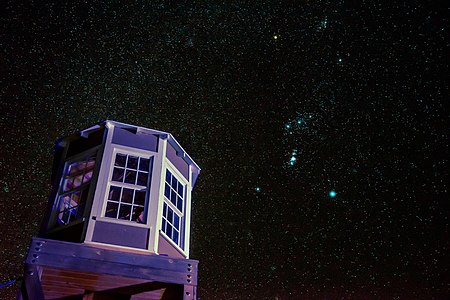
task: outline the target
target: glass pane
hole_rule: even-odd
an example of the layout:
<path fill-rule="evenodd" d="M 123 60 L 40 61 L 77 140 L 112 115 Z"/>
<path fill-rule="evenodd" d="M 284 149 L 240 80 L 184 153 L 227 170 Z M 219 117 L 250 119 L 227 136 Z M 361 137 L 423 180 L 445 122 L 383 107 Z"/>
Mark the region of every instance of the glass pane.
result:
<path fill-rule="evenodd" d="M 72 207 L 77 206 L 80 202 L 80 192 L 76 192 L 71 195 L 71 199 L 70 206 Z"/>
<path fill-rule="evenodd" d="M 115 167 L 113 171 L 112 180 L 115 181 L 119 182 L 123 182 L 124 173 L 124 169 L 117 168 Z"/>
<path fill-rule="evenodd" d="M 125 183 L 135 184 L 136 182 L 136 178 L 137 172 L 132 170 L 128 170 L 127 168 L 125 178 Z"/>
<path fill-rule="evenodd" d="M 170 187 L 166 182 L 165 186 L 165 190 L 164 194 L 168 200 L 169 198 L 170 200 Z"/>
<path fill-rule="evenodd" d="M 178 196 L 177 197 L 177 207 L 180 212 L 184 211 L 183 210 L 183 199 Z"/>
<path fill-rule="evenodd" d="M 65 192 L 71 190 L 73 187 L 73 178 L 68 178 L 67 180 L 66 178 L 63 188 L 63 192 Z"/>
<path fill-rule="evenodd" d="M 171 208 L 168 208 L 168 212 L 167 219 L 169 223 L 173 223 L 173 212 Z"/>
<path fill-rule="evenodd" d="M 83 183 L 85 183 L 89 182 L 92 178 L 93 171 L 91 170 L 84 174 L 83 181 Z"/>
<path fill-rule="evenodd" d="M 149 161 L 151 160 L 144 158 L 140 158 L 139 169 L 139 170 L 143 171 L 147 171 L 148 173 L 149 169 Z"/>
<path fill-rule="evenodd" d="M 162 222 L 162 231 L 165 232 L 166 230 L 166 221 L 163 217 Z"/>
<path fill-rule="evenodd" d="M 135 221 L 139 223 L 145 223 L 144 208 L 142 207 L 134 206 L 133 208 L 132 221 Z"/>
<path fill-rule="evenodd" d="M 145 206 L 145 199 L 146 191 L 144 190 L 137 190 L 136 189 L 135 194 L 134 204 L 139 205 Z"/>
<path fill-rule="evenodd" d="M 166 170 L 166 182 L 170 184 L 171 184 L 171 174 L 169 170 Z"/>
<path fill-rule="evenodd" d="M 172 178 L 171 186 L 176 190 L 178 182 L 178 181 L 173 175 Z"/>
<path fill-rule="evenodd" d="M 172 238 L 174 242 L 178 245 L 178 233 L 174 228 L 173 233 L 173 238 Z"/>
<path fill-rule="evenodd" d="M 177 197 L 176 193 L 172 190 L 171 191 L 171 195 L 170 199 L 173 204 L 176 205 L 176 197 Z"/>
<path fill-rule="evenodd" d="M 178 194 L 182 197 L 184 197 L 183 194 L 183 186 L 182 184 L 178 182 L 178 185 L 177 190 Z"/>
<path fill-rule="evenodd" d="M 73 180 L 73 184 L 72 188 L 76 188 L 79 187 L 82 183 L 82 179 L 83 175 L 80 175 L 76 176 Z"/>
<path fill-rule="evenodd" d="M 125 167 L 126 159 L 126 155 L 118 153 L 117 152 L 115 162 L 115 166 Z"/>
<path fill-rule="evenodd" d="M 164 203 L 163 208 L 163 216 L 166 217 L 167 215 L 167 205 L 168 204 Z"/>
<path fill-rule="evenodd" d="M 81 162 L 75 162 L 71 164 L 70 165 L 67 173 L 69 176 L 73 176 L 78 175 L 81 173 L 83 173 L 85 166 L 85 162 L 83 161 Z"/>
<path fill-rule="evenodd" d="M 167 222 L 166 229 L 166 233 L 171 239 L 172 235 L 172 226 L 168 223 Z"/>
<path fill-rule="evenodd" d="M 148 173 L 138 172 L 137 185 L 146 186 L 147 186 L 148 177 Z"/>
<path fill-rule="evenodd" d="M 108 199 L 111 200 L 119 202 L 120 198 L 120 196 L 121 188 L 116 186 L 111 186 L 110 189 Z"/>
<path fill-rule="evenodd" d="M 83 204 L 79 206 L 78 206 L 76 211 L 76 215 L 74 216 L 73 221 L 76 220 L 82 219 L 83 217 L 84 207 L 85 205 Z"/>
<path fill-rule="evenodd" d="M 65 211 L 61 212 L 58 216 L 58 220 L 56 221 L 60 224 L 67 224 L 69 220 L 70 215 L 68 211 Z"/>
<path fill-rule="evenodd" d="M 179 230 L 179 219 L 180 219 L 178 215 L 174 214 L 174 222 L 173 224 L 175 228 Z"/>
<path fill-rule="evenodd" d="M 121 204 L 120 207 L 119 215 L 118 217 L 119 219 L 130 220 L 131 214 L 131 205 Z"/>
<path fill-rule="evenodd" d="M 130 156 L 128 157 L 127 168 L 133 169 L 137 169 L 138 161 L 138 157 L 134 156 Z"/>
<path fill-rule="evenodd" d="M 122 194 L 122 202 L 131 203 L 132 203 L 133 198 L 133 194 L 134 190 L 132 189 L 124 188 Z"/>
<path fill-rule="evenodd" d="M 108 202 L 107 205 L 105 215 L 105 217 L 116 218 L 117 218 L 118 204 L 119 203 Z"/>
<path fill-rule="evenodd" d="M 61 197 L 59 201 L 59 206 L 58 210 L 61 211 L 63 211 L 67 209 L 68 207 L 69 209 L 70 201 L 70 195 L 62 197 Z"/>
<path fill-rule="evenodd" d="M 85 172 L 92 170 L 93 170 L 93 169 L 95 165 L 95 158 L 89 158 L 86 163 L 85 170 Z"/>

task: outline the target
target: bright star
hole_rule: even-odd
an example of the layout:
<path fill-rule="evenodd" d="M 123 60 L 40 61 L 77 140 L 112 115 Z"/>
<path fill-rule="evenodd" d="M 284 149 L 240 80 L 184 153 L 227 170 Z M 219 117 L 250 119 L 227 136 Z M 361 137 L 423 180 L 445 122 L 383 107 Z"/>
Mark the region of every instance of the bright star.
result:
<path fill-rule="evenodd" d="M 256 192 L 260 192 L 261 190 L 262 189 L 258 186 L 255 188 Z"/>
<path fill-rule="evenodd" d="M 278 35 L 273 35 L 273 39 L 276 40 L 278 39 Z"/>
<path fill-rule="evenodd" d="M 329 192 L 329 196 L 332 198 L 333 198 L 338 194 L 333 190 Z"/>

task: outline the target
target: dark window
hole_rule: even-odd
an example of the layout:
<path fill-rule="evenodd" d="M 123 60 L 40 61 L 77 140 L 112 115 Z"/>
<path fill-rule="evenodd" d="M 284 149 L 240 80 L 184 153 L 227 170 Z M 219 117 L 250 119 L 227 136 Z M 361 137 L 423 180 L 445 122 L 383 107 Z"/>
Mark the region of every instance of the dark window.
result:
<path fill-rule="evenodd" d="M 172 241 L 183 249 L 184 247 L 182 239 L 183 226 L 184 212 L 184 204 L 185 186 L 168 170 L 166 170 L 166 176 L 164 193 L 165 199 L 164 197 L 162 220 L 162 230 Z"/>

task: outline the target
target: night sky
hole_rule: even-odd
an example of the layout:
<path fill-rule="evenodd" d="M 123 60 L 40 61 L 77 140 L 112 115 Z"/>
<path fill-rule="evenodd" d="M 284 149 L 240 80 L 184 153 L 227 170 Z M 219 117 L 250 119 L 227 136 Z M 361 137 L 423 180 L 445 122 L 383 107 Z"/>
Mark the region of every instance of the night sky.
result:
<path fill-rule="evenodd" d="M 215 299 L 446 299 L 450 298 L 449 171 L 449 111 L 444 107 L 449 101 L 449 5 L 443 1 L 89 1 L 10 1 L 2 1 L 0 12 L 0 188 L 1 262 L 0 283 L 22 275 L 22 263 L 32 236 L 37 234 L 50 190 L 51 166 L 54 140 L 108 119 L 171 132 L 202 169 L 193 197 L 191 258 L 199 260 L 199 295 L 202 300 Z M 0 290 L 0 299 L 14 299 L 18 283 Z"/>

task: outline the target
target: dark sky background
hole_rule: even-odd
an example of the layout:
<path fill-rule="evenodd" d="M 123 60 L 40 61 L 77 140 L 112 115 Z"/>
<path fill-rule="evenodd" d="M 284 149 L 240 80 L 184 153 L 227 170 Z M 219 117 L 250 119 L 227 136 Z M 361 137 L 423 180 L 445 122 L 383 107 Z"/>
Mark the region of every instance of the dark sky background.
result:
<path fill-rule="evenodd" d="M 2 1 L 0 23 L 0 167 L 1 283 L 21 276 L 23 259 L 32 235 L 36 235 L 49 194 L 53 144 L 56 139 L 108 119 L 171 132 L 203 169 L 193 195 L 193 222 L 190 257 L 199 260 L 199 295 L 202 300 L 215 299 L 446 299 L 450 296 L 449 174 L 449 111 L 443 107 L 449 102 L 449 5 L 444 1 L 92 1 L 11 1 Z M 0 290 L 0 299 L 14 299 L 18 284 Z"/>

